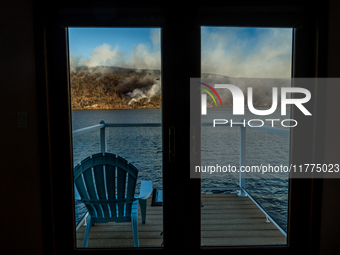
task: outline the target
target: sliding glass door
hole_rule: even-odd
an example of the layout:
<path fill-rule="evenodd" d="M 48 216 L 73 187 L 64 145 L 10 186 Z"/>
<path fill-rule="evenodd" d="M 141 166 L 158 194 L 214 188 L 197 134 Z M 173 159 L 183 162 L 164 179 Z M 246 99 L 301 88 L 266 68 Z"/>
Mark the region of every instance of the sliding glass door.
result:
<path fill-rule="evenodd" d="M 283 105 L 281 98 L 283 88 L 291 87 L 293 46 L 293 28 L 236 27 L 207 27 L 201 27 L 201 79 L 192 79 L 193 90 L 201 90 L 201 162 L 195 169 L 195 173 L 199 173 L 201 178 L 201 246 L 287 245 L 287 238 L 289 178 L 290 128 L 294 126 L 290 116 L 290 105 Z M 284 106 L 286 114 L 281 115 Z"/>
<path fill-rule="evenodd" d="M 183 250 L 189 254 L 234 252 L 246 254 L 255 250 L 283 254 L 308 246 L 312 185 L 310 180 L 288 179 L 285 171 L 279 176 L 274 169 L 285 169 L 288 164 L 307 163 L 312 157 L 314 140 L 312 128 L 317 119 L 305 117 L 300 110 L 282 102 L 282 95 L 290 100 L 291 77 L 309 75 L 316 62 L 310 49 L 305 47 L 313 36 L 313 29 L 303 20 L 299 11 L 277 12 L 221 8 L 155 8 L 151 6 L 139 9 L 135 7 L 74 9 L 64 6 L 57 15 L 49 18 L 42 37 L 46 36 L 46 60 L 47 99 L 49 162 L 51 169 L 51 198 L 54 241 L 57 255 L 65 251 L 97 253 L 113 249 L 118 253 L 142 251 L 159 253 L 168 252 L 172 254 Z M 147 192 L 145 224 L 142 215 L 142 199 L 138 199 L 136 229 L 131 222 L 117 222 L 104 219 L 129 213 L 136 209 L 129 206 L 143 194 L 142 182 L 152 183 L 151 192 Z M 104 163 L 97 174 L 97 164 L 86 168 L 87 172 L 78 173 L 81 166 L 100 158 Z M 313 96 L 305 106 L 309 110 L 317 106 Z M 117 186 L 121 189 L 134 186 L 124 191 L 113 191 Z M 123 163 L 111 167 L 107 161 Z M 136 246 L 134 235 L 137 231 L 139 242 Z M 250 169 L 261 169 L 260 176 Z M 131 170 L 125 175 L 123 165 Z M 315 87 L 309 85 L 308 90 L 313 92 Z M 101 158 L 109 154 L 110 161 Z M 268 173 L 271 165 L 275 173 Z M 297 127 L 292 119 L 298 120 Z M 130 176 L 137 177 L 135 182 Z"/>
<path fill-rule="evenodd" d="M 127 172 L 128 177 L 120 178 L 124 169 L 118 164 L 111 169 L 107 164 L 101 170 L 92 165 L 92 178 L 86 178 L 86 170 L 81 175 L 82 179 L 75 188 L 81 189 L 83 184 L 86 192 L 75 199 L 76 231 L 77 247 L 100 248 L 131 247 L 136 246 L 135 238 L 139 240 L 138 247 L 161 247 L 163 226 L 162 215 L 162 142 L 161 53 L 161 28 L 134 28 L 70 27 L 68 29 L 72 128 L 73 146 L 73 163 L 76 170 L 88 161 L 88 157 L 92 158 L 99 154 L 107 155 L 116 158 L 121 158 L 136 168 L 138 172 L 132 188 L 129 177 L 131 173 Z M 132 220 L 131 203 L 119 203 L 120 197 L 127 197 L 130 187 L 137 203 L 145 200 L 137 200 L 147 183 L 152 183 L 147 192 L 146 205 L 146 219 L 144 223 L 138 216 L 136 226 L 132 226 Z M 109 222 L 105 224 L 94 224 L 88 234 L 87 228 L 89 217 L 98 221 Z M 142 206 L 138 206 L 136 214 L 141 215 Z M 124 194 L 120 194 L 120 188 L 125 189 Z M 137 237 L 132 234 L 135 229 L 138 233 Z M 93 195 L 89 190 L 94 186 Z M 121 205 L 124 210 L 120 210 Z M 126 214 L 128 210 L 130 215 Z"/>

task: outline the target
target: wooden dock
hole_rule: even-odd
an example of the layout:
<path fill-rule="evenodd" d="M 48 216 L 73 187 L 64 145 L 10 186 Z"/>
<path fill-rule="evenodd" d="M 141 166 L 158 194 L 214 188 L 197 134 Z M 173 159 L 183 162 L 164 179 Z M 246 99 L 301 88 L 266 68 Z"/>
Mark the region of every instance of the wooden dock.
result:
<path fill-rule="evenodd" d="M 247 197 L 242 198 L 234 194 L 202 194 L 202 201 L 204 206 L 201 210 L 201 246 L 231 246 L 254 245 L 282 245 L 286 244 L 286 237 L 271 223 L 266 223 L 266 217 L 256 205 Z M 133 247 L 133 240 L 131 227 L 131 223 L 108 223 L 92 226 L 90 236 L 88 247 L 106 248 L 115 247 Z M 151 207 L 151 198 L 149 198 L 147 210 L 147 217 L 146 224 L 139 223 L 138 227 L 140 247 L 160 247 L 163 241 L 161 234 L 163 222 L 162 207 Z M 82 247 L 85 230 L 85 226 L 81 226 L 77 231 L 77 247 Z"/>
<path fill-rule="evenodd" d="M 286 244 L 286 238 L 276 227 L 273 223 L 266 223 L 266 218 L 262 211 L 247 197 L 239 197 L 235 194 L 202 194 L 201 198 L 204 205 L 201 210 L 201 246 L 232 246 L 255 245 L 279 245 Z"/>

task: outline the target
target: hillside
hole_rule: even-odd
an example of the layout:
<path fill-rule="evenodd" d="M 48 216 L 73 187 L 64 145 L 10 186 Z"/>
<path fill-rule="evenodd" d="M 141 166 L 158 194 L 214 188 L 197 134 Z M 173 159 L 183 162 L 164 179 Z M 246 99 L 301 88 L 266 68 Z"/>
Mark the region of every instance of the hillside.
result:
<path fill-rule="evenodd" d="M 161 108 L 160 83 L 160 70 L 143 70 L 104 66 L 91 68 L 85 67 L 79 67 L 70 75 L 71 93 L 71 100 L 72 110 L 95 109 L 125 109 L 148 108 Z"/>
<path fill-rule="evenodd" d="M 75 69 L 70 76 L 71 90 L 71 100 L 72 110 L 97 109 L 156 109 L 161 108 L 161 91 L 160 70 L 136 69 L 105 66 L 101 66 L 90 68 L 82 66 Z M 279 79 L 263 79 L 260 84 L 255 85 L 256 88 L 253 92 L 253 101 L 254 107 L 270 107 L 272 103 L 272 88 L 274 84 L 278 87 L 285 86 L 289 80 Z M 233 103 L 233 99 L 227 90 L 223 90 L 219 92 L 224 107 L 232 107 Z M 212 79 L 221 78 L 226 83 L 233 84 L 233 78 L 217 74 L 202 73 L 202 78 Z M 207 108 L 216 107 L 212 99 L 208 96 L 207 101 Z M 246 84 L 240 87 L 246 93 Z M 250 79 L 250 86 L 255 81 Z M 245 100 L 245 107 L 247 107 L 247 100 Z"/>

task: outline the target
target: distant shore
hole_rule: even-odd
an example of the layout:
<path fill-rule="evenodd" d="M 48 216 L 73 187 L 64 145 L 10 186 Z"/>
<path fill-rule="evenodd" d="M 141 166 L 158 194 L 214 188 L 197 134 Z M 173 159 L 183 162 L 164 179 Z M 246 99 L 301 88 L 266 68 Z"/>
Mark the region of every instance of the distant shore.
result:
<path fill-rule="evenodd" d="M 102 106 L 101 107 L 97 106 L 81 108 L 72 108 L 72 110 L 80 110 L 78 111 L 85 110 L 124 110 L 143 109 L 162 109 L 161 104 L 157 105 L 147 105 L 129 106 L 123 105 L 120 107 L 115 107 L 117 108 L 112 107 L 108 107 Z M 227 106 L 225 107 L 208 107 L 208 109 L 232 109 L 232 106 Z M 267 109 L 271 107 L 265 106 L 257 106 L 255 107 L 259 109 L 263 108 Z M 246 107 L 245 105 L 245 109 L 248 109 L 247 105 Z M 290 108 L 290 106 L 286 106 L 289 108 Z M 277 106 L 280 107 L 280 106 L 281 105 Z"/>
<path fill-rule="evenodd" d="M 128 68 L 102 66 L 90 68 L 83 66 L 72 72 L 70 76 L 71 94 L 71 106 L 72 110 L 101 110 L 138 109 L 162 109 L 162 104 L 161 93 L 160 70 L 151 70 L 145 69 L 141 70 Z M 260 91 L 253 94 L 253 102 L 255 108 L 271 108 L 271 97 L 270 91 Z M 233 108 L 232 98 L 222 100 L 224 106 L 215 106 L 212 100 L 208 97 L 207 108 Z M 228 78 L 227 76 L 208 74 L 201 74 L 208 77 Z M 248 108 L 246 104 L 244 108 Z"/>
<path fill-rule="evenodd" d="M 132 106 L 124 105 L 120 107 L 111 107 L 101 106 L 93 105 L 95 106 L 83 107 L 72 107 L 72 110 L 122 110 L 145 109 L 161 109 L 161 106 L 159 105 L 156 106 L 152 105 L 136 106 Z"/>

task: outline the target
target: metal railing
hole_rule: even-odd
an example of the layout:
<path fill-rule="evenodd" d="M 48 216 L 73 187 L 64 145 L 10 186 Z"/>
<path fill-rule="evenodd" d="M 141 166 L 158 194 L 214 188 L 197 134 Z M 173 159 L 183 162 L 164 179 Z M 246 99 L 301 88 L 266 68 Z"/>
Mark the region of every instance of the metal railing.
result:
<path fill-rule="evenodd" d="M 250 125 L 244 120 L 239 121 L 241 122 L 226 123 L 222 126 L 240 126 L 240 154 L 239 167 L 247 165 L 246 164 L 246 131 L 247 127 L 255 128 L 255 129 L 271 133 L 278 135 L 289 137 L 290 135 L 289 130 L 280 129 L 272 127 L 255 125 Z M 244 176 L 245 173 L 243 171 L 239 171 L 239 190 L 238 196 L 243 197 L 248 196 L 258 207 L 266 216 L 266 222 L 271 221 L 281 232 L 287 238 L 287 233 L 266 211 L 249 193 L 245 188 L 246 180 Z M 201 126 L 212 126 L 213 122 L 203 122 Z"/>
<path fill-rule="evenodd" d="M 105 123 L 105 121 L 101 121 L 100 124 L 76 130 L 72 132 L 74 137 L 90 132 L 100 129 L 100 144 L 101 152 L 103 153 L 107 151 L 105 128 L 110 127 L 161 127 L 163 123 Z M 272 127 L 265 126 L 253 125 L 249 126 L 244 119 L 239 122 L 233 122 L 232 126 L 240 126 L 240 161 L 239 166 L 245 166 L 246 152 L 246 128 L 249 127 L 255 128 L 259 130 L 283 136 L 289 137 L 290 135 L 289 130 L 280 129 Z M 237 196 L 244 197 L 248 196 L 258 207 L 261 211 L 265 214 L 267 222 L 271 221 L 282 233 L 287 238 L 287 233 L 282 228 L 251 195 L 247 191 L 245 187 L 246 180 L 242 171 L 239 171 L 239 180 L 238 187 L 240 190 Z M 213 122 L 203 122 L 200 126 L 212 126 Z M 231 126 L 230 122 L 223 125 L 226 126 Z"/>
<path fill-rule="evenodd" d="M 266 216 L 266 222 L 267 222 L 271 221 L 281 232 L 287 238 L 287 234 L 285 230 L 281 228 L 281 227 L 262 207 L 247 191 L 245 187 L 245 182 L 244 173 L 241 171 L 239 171 L 239 183 L 240 191 L 238 195 L 242 197 L 248 196 L 258 207 Z M 249 125 L 245 124 L 245 120 L 241 120 L 243 121 L 239 124 L 240 128 L 240 167 L 245 166 L 246 152 L 246 127 L 249 127 Z M 254 127 L 252 124 L 252 127 L 257 129 L 275 134 L 284 136 L 289 137 L 291 133 L 287 130 L 270 127 L 262 126 L 258 126 Z"/>

